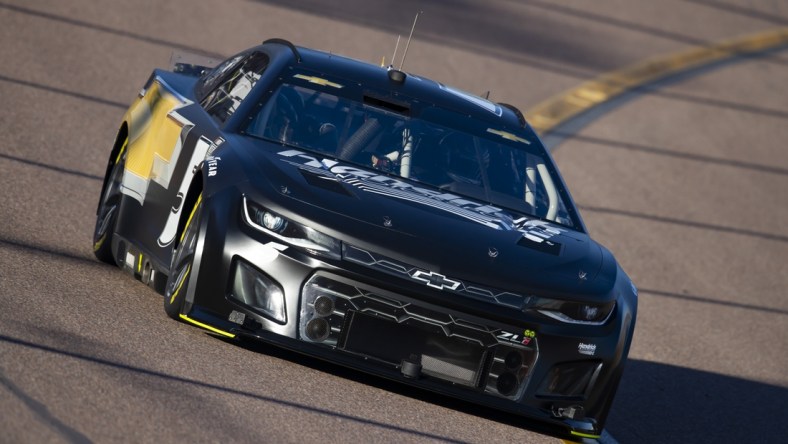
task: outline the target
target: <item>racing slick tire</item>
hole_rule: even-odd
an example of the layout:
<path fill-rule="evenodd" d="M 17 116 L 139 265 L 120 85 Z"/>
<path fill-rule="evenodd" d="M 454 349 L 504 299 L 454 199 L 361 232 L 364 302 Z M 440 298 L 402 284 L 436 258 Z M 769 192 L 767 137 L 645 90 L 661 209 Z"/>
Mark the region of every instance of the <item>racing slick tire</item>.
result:
<path fill-rule="evenodd" d="M 195 255 L 202 211 L 202 194 L 199 194 L 190 213 L 172 257 L 169 276 L 166 283 L 164 301 L 164 310 L 170 318 L 178 320 L 180 315 L 188 285 L 191 270 Z"/>
<path fill-rule="evenodd" d="M 96 223 L 93 236 L 93 247 L 95 256 L 100 260 L 110 264 L 117 265 L 112 252 L 112 239 L 122 195 L 120 189 L 126 158 L 126 146 L 128 139 L 126 138 L 117 155 L 113 153 L 114 161 L 110 160 L 112 164 L 108 167 L 110 171 L 105 181 L 98 207 L 96 217 Z"/>

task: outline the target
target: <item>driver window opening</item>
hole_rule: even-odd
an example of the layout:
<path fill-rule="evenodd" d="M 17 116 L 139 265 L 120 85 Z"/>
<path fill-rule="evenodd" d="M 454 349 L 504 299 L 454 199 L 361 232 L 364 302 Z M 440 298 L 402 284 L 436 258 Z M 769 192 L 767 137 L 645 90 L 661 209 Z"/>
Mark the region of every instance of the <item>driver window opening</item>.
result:
<path fill-rule="evenodd" d="M 223 123 L 235 113 L 241 103 L 251 91 L 268 65 L 269 60 L 268 56 L 262 53 L 253 53 L 232 69 L 223 77 L 212 91 L 208 93 L 201 103 L 208 113 L 219 124 Z"/>

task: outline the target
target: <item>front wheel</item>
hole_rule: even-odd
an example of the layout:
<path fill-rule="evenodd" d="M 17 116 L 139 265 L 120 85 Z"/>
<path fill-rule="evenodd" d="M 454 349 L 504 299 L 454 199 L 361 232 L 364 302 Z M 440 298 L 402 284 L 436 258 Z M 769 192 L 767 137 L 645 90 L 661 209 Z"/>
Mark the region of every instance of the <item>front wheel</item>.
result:
<path fill-rule="evenodd" d="M 167 315 L 173 319 L 178 319 L 183 305 L 195 256 L 202 209 L 201 193 L 197 199 L 190 213 L 172 257 L 170 272 L 165 289 L 164 308 Z"/>

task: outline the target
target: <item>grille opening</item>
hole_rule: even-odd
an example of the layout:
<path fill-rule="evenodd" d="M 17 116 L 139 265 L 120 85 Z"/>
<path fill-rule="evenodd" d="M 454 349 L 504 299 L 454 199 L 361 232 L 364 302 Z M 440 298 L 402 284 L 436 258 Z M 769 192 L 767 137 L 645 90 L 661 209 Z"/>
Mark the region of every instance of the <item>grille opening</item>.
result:
<path fill-rule="evenodd" d="M 396 366 L 414 354 L 421 357 L 422 374 L 473 387 L 477 386 L 481 376 L 484 354 L 484 350 L 480 344 L 458 338 L 447 337 L 441 327 L 409 321 L 398 323 L 376 316 L 352 310 L 349 314 L 347 329 L 338 347 L 351 352 L 373 357 Z"/>

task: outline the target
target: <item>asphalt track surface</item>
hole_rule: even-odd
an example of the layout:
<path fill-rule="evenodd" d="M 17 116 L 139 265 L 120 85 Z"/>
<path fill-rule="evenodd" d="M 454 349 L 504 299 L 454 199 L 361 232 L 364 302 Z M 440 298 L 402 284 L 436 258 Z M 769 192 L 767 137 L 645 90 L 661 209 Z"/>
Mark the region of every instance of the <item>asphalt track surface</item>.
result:
<path fill-rule="evenodd" d="M 767 0 L 561 1 L 347 1 L 335 6 L 321 0 L 255 1 L 231 0 L 114 1 L 0 0 L 0 373 L 0 442 L 349 442 L 558 442 L 516 426 L 518 421 L 266 346 L 239 346 L 165 317 L 159 296 L 117 270 L 93 259 L 91 237 L 103 166 L 121 116 L 153 68 L 166 66 L 173 48 L 226 56 L 273 36 L 375 62 L 391 56 L 397 34 L 407 34 L 415 11 L 423 10 L 405 69 L 518 106 L 523 110 L 593 77 L 654 56 L 788 25 L 788 2 Z M 782 442 L 788 434 L 788 307 L 788 89 L 788 50 L 777 49 L 757 56 L 737 57 L 637 90 L 567 124 L 548 140 L 593 236 L 612 250 L 640 288 L 639 318 L 629 362 L 606 429 L 618 442 Z"/>

